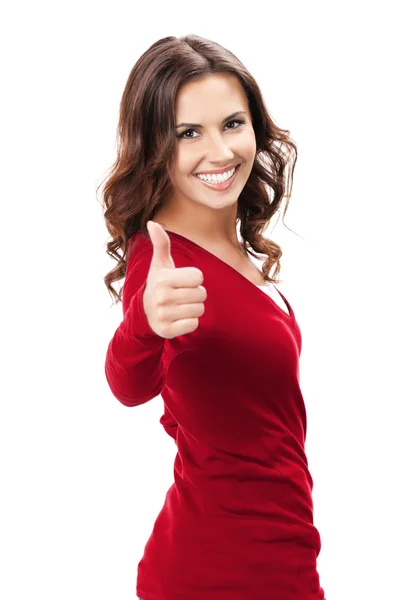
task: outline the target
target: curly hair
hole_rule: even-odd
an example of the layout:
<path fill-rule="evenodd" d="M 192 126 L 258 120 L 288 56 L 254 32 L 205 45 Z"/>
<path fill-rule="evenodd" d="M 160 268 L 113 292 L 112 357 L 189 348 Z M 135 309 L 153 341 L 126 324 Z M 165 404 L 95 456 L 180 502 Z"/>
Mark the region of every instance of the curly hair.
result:
<path fill-rule="evenodd" d="M 268 113 L 260 90 L 255 80 L 242 63 L 234 54 L 216 42 L 191 34 L 179 38 L 171 36 L 160 39 L 150 46 L 132 68 L 122 95 L 116 141 L 117 157 L 105 181 L 103 191 L 103 203 L 105 223 L 112 240 L 107 243 L 107 254 L 116 260 L 117 264 L 103 279 L 116 304 L 122 297 L 122 287 L 118 294 L 111 284 L 125 277 L 131 236 L 140 229 L 144 236 L 149 236 L 146 225 L 173 190 L 169 174 L 174 167 L 176 142 L 175 127 L 175 106 L 178 89 L 184 84 L 215 73 L 234 74 L 240 81 L 248 100 L 256 142 L 256 157 L 249 177 L 238 199 L 237 223 L 239 219 L 243 250 L 255 257 L 254 252 L 268 255 L 261 269 L 265 280 L 274 283 L 281 282 L 276 277 L 280 272 L 281 246 L 262 235 L 274 214 L 278 211 L 283 199 L 287 198 L 283 218 L 286 213 L 293 184 L 293 174 L 297 158 L 297 148 L 288 131 L 278 127 Z M 268 276 L 274 265 L 273 277 Z"/>

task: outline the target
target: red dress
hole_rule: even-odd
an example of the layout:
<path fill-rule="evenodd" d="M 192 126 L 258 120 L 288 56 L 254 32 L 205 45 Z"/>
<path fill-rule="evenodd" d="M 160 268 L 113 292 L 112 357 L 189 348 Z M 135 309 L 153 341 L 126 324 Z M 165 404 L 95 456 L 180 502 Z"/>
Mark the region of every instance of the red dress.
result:
<path fill-rule="evenodd" d="M 171 253 L 176 267 L 195 266 L 203 272 L 206 291 L 205 310 L 195 331 L 169 340 L 156 335 L 148 324 L 142 305 L 142 296 L 152 256 L 152 242 L 138 231 L 132 236 L 123 293 L 123 318 L 108 346 L 105 364 L 106 377 L 113 395 L 126 406 L 139 406 L 159 395 L 163 398 L 165 410 L 160 422 L 178 446 L 174 466 L 174 482 L 169 489 L 138 566 L 136 595 L 144 600 L 326 600 L 318 576 L 316 560 L 321 548 L 320 534 L 314 525 L 312 494 L 313 483 L 304 449 L 306 434 L 306 410 L 299 382 L 299 360 L 302 343 L 301 333 L 292 308 L 281 294 L 291 314 L 286 313 L 270 296 L 225 262 L 192 241 L 176 233 L 168 232 L 171 242 Z"/>

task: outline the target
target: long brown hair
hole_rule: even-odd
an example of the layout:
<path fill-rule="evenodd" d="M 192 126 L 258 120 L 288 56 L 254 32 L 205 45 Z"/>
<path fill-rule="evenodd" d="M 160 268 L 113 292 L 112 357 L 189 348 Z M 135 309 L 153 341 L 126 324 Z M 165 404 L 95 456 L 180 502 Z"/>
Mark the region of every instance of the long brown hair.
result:
<path fill-rule="evenodd" d="M 254 252 L 268 256 L 261 269 L 265 280 L 274 283 L 281 282 L 276 277 L 280 272 L 281 246 L 262 236 L 274 214 L 278 211 L 283 199 L 287 198 L 283 218 L 286 213 L 293 184 L 293 174 L 297 158 L 297 148 L 288 131 L 278 127 L 270 116 L 265 106 L 260 89 L 251 74 L 234 54 L 215 42 L 192 34 L 178 38 L 171 36 L 158 40 L 141 56 L 131 70 L 121 99 L 117 138 L 117 156 L 103 187 L 104 220 L 112 240 L 107 243 L 107 253 L 118 263 L 103 279 L 116 304 L 122 298 L 123 288 L 117 293 L 111 284 L 125 277 L 129 242 L 132 235 L 140 229 L 145 237 L 149 237 L 146 225 L 161 204 L 165 202 L 172 190 L 169 174 L 174 167 L 176 140 L 175 108 L 177 92 L 183 84 L 214 73 L 234 74 L 242 84 L 248 100 L 257 147 L 255 161 L 249 177 L 238 199 L 238 217 L 244 251 L 255 257 Z M 268 275 L 275 264 L 273 278 Z"/>

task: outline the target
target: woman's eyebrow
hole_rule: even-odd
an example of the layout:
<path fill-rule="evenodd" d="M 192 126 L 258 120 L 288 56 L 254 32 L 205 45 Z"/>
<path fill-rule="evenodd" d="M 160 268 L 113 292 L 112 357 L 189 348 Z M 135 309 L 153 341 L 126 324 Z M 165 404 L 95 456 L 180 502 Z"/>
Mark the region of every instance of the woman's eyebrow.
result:
<path fill-rule="evenodd" d="M 202 128 L 203 126 L 199 124 L 193 123 L 180 123 L 180 124 L 176 126 L 176 128 L 185 127 L 193 127 Z M 240 114 L 246 114 L 246 111 L 239 111 L 235 112 L 223 119 L 222 123 L 231 119 Z"/>

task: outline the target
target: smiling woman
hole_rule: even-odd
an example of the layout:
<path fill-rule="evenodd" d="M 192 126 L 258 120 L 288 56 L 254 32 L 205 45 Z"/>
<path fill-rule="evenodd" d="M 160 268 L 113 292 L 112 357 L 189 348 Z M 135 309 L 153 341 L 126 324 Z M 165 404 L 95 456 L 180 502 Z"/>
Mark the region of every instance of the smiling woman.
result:
<path fill-rule="evenodd" d="M 211 40 L 191 35 L 159 39 L 139 58 L 128 78 L 120 106 L 119 154 L 104 190 L 106 225 L 113 238 L 106 250 L 119 264 L 104 279 L 111 293 L 113 282 L 125 277 L 123 292 L 123 318 L 108 345 L 104 372 L 113 395 L 126 407 L 139 407 L 161 394 L 165 409 L 160 421 L 177 446 L 172 482 L 138 564 L 136 592 L 138 600 L 324 600 L 316 562 L 322 543 L 313 519 L 312 481 L 305 452 L 306 412 L 299 380 L 299 358 L 303 341 L 294 311 L 284 296 L 273 290 L 282 252 L 280 246 L 262 234 L 290 191 L 297 146 L 271 119 L 256 81 L 234 54 Z M 250 249 L 267 257 L 261 271 L 249 262 Z M 143 448 L 141 460 L 149 460 L 149 449 Z M 237 236 L 238 221 L 242 240 Z"/>

